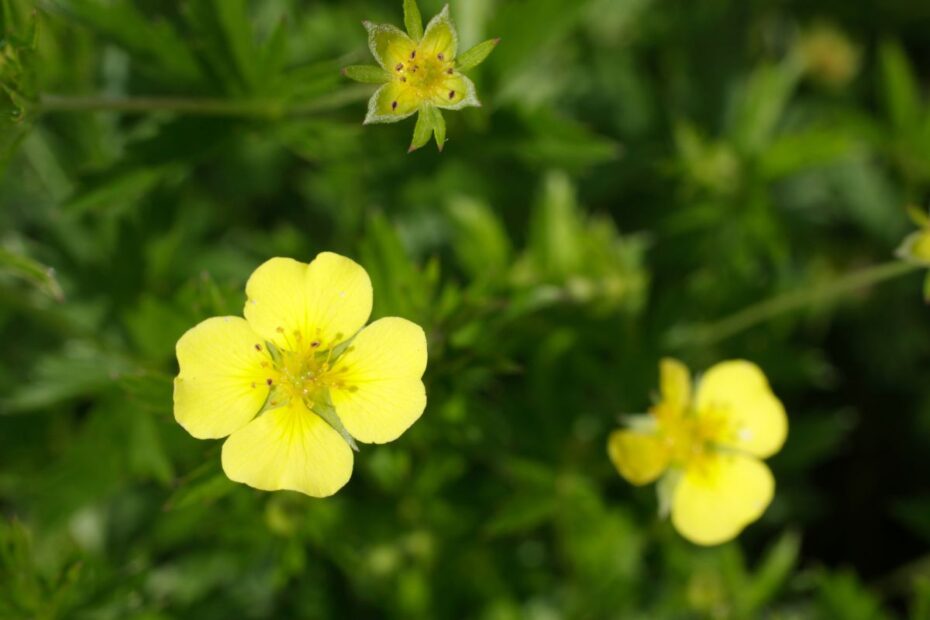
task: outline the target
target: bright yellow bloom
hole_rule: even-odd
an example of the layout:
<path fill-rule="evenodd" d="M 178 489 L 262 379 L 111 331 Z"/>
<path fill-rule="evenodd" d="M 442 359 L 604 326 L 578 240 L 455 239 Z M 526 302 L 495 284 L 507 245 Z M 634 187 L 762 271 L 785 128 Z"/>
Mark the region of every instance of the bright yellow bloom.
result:
<path fill-rule="evenodd" d="M 647 415 L 632 419 L 630 428 L 615 431 L 609 438 L 608 453 L 619 473 L 634 485 L 644 485 L 664 477 L 660 490 L 669 506 L 673 525 L 684 537 L 698 544 L 715 545 L 734 538 L 748 525 L 761 516 L 773 498 L 774 480 L 769 469 L 762 461 L 780 450 L 787 435 L 787 418 L 782 404 L 772 392 L 764 375 L 756 365 L 746 361 L 727 361 L 712 367 L 703 377 L 693 395 L 690 372 L 677 360 L 663 359 L 660 365 L 660 400 Z"/>
<path fill-rule="evenodd" d="M 222 466 L 229 479 L 263 490 L 295 490 L 317 498 L 332 495 L 349 480 L 353 467 L 352 438 L 364 443 L 384 443 L 396 439 L 421 416 L 427 401 L 422 377 L 428 360 L 424 330 L 410 321 L 396 317 L 382 318 L 365 327 L 372 308 L 372 286 L 367 272 L 354 261 L 334 253 L 321 253 L 309 264 L 286 258 L 271 258 L 252 274 L 246 286 L 245 317 L 216 317 L 205 320 L 183 335 L 176 348 L 180 371 L 174 383 L 174 411 L 176 420 L 193 436 L 200 439 L 228 437 L 222 449 Z"/>

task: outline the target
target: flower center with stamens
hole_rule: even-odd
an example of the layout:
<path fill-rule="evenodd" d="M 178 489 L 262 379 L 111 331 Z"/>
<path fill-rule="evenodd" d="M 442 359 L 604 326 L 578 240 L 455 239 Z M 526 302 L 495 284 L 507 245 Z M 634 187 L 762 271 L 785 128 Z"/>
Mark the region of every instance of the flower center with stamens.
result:
<path fill-rule="evenodd" d="M 413 90 L 418 98 L 427 99 L 438 96 L 446 97 L 450 99 L 454 98 L 455 93 L 449 94 L 445 85 L 448 77 L 454 74 L 454 62 L 442 54 L 428 55 L 415 49 L 405 61 L 397 63 L 394 67 L 395 78 L 406 85 L 409 89 Z"/>
<path fill-rule="evenodd" d="M 328 391 L 332 388 L 353 390 L 357 388 L 346 383 L 346 366 L 336 364 L 341 355 L 352 348 L 343 349 L 338 346 L 320 350 L 325 345 L 318 339 L 307 342 L 295 332 L 294 338 L 288 340 L 289 344 L 296 345 L 287 349 L 275 348 L 270 361 L 262 364 L 269 369 L 267 384 L 273 389 L 268 404 L 273 407 L 296 401 L 301 401 L 312 410 L 318 405 L 326 405 L 330 400 Z M 257 350 L 261 350 L 261 345 L 256 345 Z"/>

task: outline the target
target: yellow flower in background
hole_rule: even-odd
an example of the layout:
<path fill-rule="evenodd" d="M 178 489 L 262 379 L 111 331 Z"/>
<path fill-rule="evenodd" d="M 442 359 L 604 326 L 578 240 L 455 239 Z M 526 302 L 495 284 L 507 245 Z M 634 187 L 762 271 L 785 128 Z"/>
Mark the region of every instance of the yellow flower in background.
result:
<path fill-rule="evenodd" d="M 365 327 L 372 308 L 372 286 L 367 272 L 347 257 L 323 252 L 308 264 L 287 258 L 271 258 L 252 274 L 246 286 L 245 319 L 233 316 L 209 318 L 183 334 L 176 347 L 180 371 L 174 382 L 174 412 L 176 420 L 196 439 L 227 438 L 222 448 L 222 466 L 229 479 L 263 490 L 295 490 L 317 498 L 332 495 L 349 480 L 353 467 L 353 438 L 363 443 L 384 443 L 396 439 L 421 416 L 427 401 L 422 377 L 427 363 L 426 337 L 420 326 L 399 317 L 382 318 Z"/>
<path fill-rule="evenodd" d="M 787 418 L 782 404 L 772 392 L 762 370 L 748 361 L 728 361 L 715 365 L 702 378 L 693 394 L 691 375 L 683 363 L 665 358 L 660 364 L 660 400 L 647 415 L 631 418 L 629 428 L 612 432 L 608 444 L 609 456 L 621 475 L 634 485 L 644 485 L 661 479 L 659 487 L 662 512 L 670 512 L 673 525 L 684 537 L 697 544 L 712 545 L 730 540 L 763 514 L 774 495 L 774 478 L 762 460 L 780 451 L 787 434 Z"/>
<path fill-rule="evenodd" d="M 910 217 L 920 229 L 907 236 L 897 250 L 897 256 L 903 261 L 922 266 L 930 267 L 930 215 L 914 205 L 907 208 Z M 930 272 L 925 279 L 924 292 L 924 299 L 930 304 Z"/>
<path fill-rule="evenodd" d="M 458 36 L 447 4 L 429 23 L 424 32 L 421 17 L 415 0 L 405 0 L 404 7 L 407 34 L 394 26 L 363 22 L 368 34 L 370 50 L 379 66 L 365 65 L 345 67 L 343 74 L 356 81 L 383 84 L 370 99 L 364 124 L 397 122 L 419 112 L 410 151 L 425 145 L 433 135 L 440 151 L 444 146 L 446 130 L 445 122 L 440 110 L 458 110 L 470 106 L 480 106 L 474 84 L 463 72 L 483 62 L 498 43 L 498 39 L 484 41 L 458 57 Z"/>

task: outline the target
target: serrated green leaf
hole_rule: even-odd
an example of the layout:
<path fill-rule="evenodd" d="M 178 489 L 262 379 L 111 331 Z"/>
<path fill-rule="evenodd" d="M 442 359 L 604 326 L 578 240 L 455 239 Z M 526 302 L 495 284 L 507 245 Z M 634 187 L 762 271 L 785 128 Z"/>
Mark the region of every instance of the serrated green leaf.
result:
<path fill-rule="evenodd" d="M 376 84 L 381 84 L 390 80 L 391 76 L 382 67 L 375 65 L 351 65 L 342 69 L 343 75 L 352 80 L 363 83 Z"/>
<path fill-rule="evenodd" d="M 418 6 L 416 0 L 404 0 L 404 20 L 406 29 L 409 36 L 417 42 L 423 37 L 423 26 L 422 17 Z"/>
<path fill-rule="evenodd" d="M 429 107 L 423 107 L 418 114 L 417 121 L 414 129 L 412 141 L 408 151 L 411 152 L 422 147 L 429 141 L 432 136 L 434 126 L 433 123 L 434 120 Z"/>
<path fill-rule="evenodd" d="M 466 71 L 479 65 L 489 56 L 500 42 L 500 38 L 496 38 L 485 41 L 474 46 L 459 56 L 456 61 L 458 69 L 462 71 Z"/>

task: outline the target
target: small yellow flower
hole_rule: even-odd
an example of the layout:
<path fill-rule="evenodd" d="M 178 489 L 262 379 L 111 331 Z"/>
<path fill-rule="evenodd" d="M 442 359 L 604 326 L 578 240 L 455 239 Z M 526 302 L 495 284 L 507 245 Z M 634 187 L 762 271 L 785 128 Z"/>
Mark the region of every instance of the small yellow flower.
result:
<path fill-rule="evenodd" d="M 370 50 L 379 66 L 364 65 L 346 67 L 342 72 L 348 77 L 357 81 L 383 84 L 370 99 L 365 124 L 397 122 L 419 112 L 410 151 L 422 147 L 434 134 L 439 150 L 444 146 L 446 127 L 440 109 L 457 110 L 470 106 L 480 106 L 474 84 L 463 72 L 480 64 L 498 44 L 498 39 L 483 42 L 457 57 L 458 37 L 447 5 L 429 23 L 424 32 L 421 18 L 415 0 L 405 0 L 404 8 L 407 34 L 392 25 L 375 24 L 365 21 L 364 25 L 368 32 Z"/>
<path fill-rule="evenodd" d="M 906 237 L 897 250 L 897 256 L 903 261 L 922 266 L 930 267 L 930 215 L 915 206 L 909 206 L 907 210 L 911 218 L 919 229 Z M 928 273 L 924 285 L 924 298 L 930 304 L 930 273 Z"/>
<path fill-rule="evenodd" d="M 730 540 L 763 514 L 774 495 L 774 478 L 762 460 L 780 451 L 787 435 L 787 418 L 781 402 L 774 396 L 762 371 L 748 361 L 727 361 L 712 367 L 702 378 L 693 397 L 690 373 L 683 363 L 665 358 L 660 365 L 660 400 L 647 415 L 631 419 L 630 428 L 612 432 L 608 444 L 608 453 L 619 473 L 634 485 L 644 485 L 662 478 L 659 488 L 664 511 L 670 508 L 672 524 L 686 538 L 697 544 L 712 545 Z"/>
<path fill-rule="evenodd" d="M 353 467 L 352 438 L 364 443 L 384 443 L 396 439 L 421 416 L 427 401 L 422 377 L 427 363 L 426 336 L 420 326 L 399 317 L 382 318 L 365 327 L 372 308 L 372 286 L 367 272 L 347 257 L 323 252 L 308 264 L 287 258 L 271 258 L 252 274 L 246 286 L 245 319 L 233 316 L 209 318 L 183 334 L 176 347 L 180 371 L 174 382 L 174 412 L 176 420 L 194 437 L 202 439 L 228 437 L 222 448 L 222 466 L 229 479 L 263 490 L 295 490 L 317 498 L 332 495 L 349 480 Z"/>

